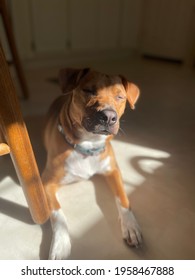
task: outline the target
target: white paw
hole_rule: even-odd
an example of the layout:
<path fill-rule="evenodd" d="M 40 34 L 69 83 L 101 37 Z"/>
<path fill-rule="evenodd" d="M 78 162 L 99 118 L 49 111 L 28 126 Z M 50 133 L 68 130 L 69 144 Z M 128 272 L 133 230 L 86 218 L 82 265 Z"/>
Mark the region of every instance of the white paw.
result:
<path fill-rule="evenodd" d="M 50 249 L 49 258 L 51 260 L 58 260 L 67 259 L 70 254 L 71 250 L 71 244 L 65 217 L 61 209 L 52 212 L 50 218 L 53 231 L 53 235 Z"/>
<path fill-rule="evenodd" d="M 118 208 L 119 215 L 121 222 L 122 235 L 123 237 L 126 241 L 129 246 L 133 246 L 138 247 L 141 245 L 142 241 L 142 237 L 140 228 L 132 211 L 127 208 L 122 207 L 120 203 L 119 199 L 116 199 L 117 208 Z"/>
<path fill-rule="evenodd" d="M 64 232 L 58 231 L 54 233 L 53 232 L 53 236 L 51 245 L 50 249 L 49 258 L 51 260 L 64 260 L 68 258 L 70 254 L 71 250 L 71 244 L 69 236 L 67 232 Z"/>
<path fill-rule="evenodd" d="M 123 237 L 126 241 L 129 246 L 133 246 L 138 247 L 141 245 L 142 241 L 142 237 L 140 228 L 132 212 L 133 211 L 126 210 L 120 218 L 121 218 L 121 223 L 122 235 Z"/>

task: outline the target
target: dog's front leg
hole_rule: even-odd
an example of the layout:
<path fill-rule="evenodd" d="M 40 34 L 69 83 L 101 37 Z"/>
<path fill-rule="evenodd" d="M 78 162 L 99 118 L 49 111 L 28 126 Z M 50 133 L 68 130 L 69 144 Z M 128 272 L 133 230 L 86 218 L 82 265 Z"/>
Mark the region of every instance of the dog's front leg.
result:
<path fill-rule="evenodd" d="M 142 240 L 140 228 L 132 211 L 130 207 L 128 198 L 125 192 L 125 191 L 120 171 L 118 168 L 117 168 L 112 171 L 106 174 L 105 175 L 107 181 L 114 193 L 118 211 L 119 213 L 119 217 L 121 221 L 122 236 L 126 241 L 128 245 L 138 247 L 142 242 Z"/>
<path fill-rule="evenodd" d="M 71 244 L 66 221 L 66 218 L 61 208 L 56 196 L 58 187 L 54 184 L 45 184 L 45 189 L 50 209 L 51 209 L 50 219 L 52 228 L 53 235 L 52 236 L 52 240 L 50 248 L 49 257 L 50 260 L 58 260 L 67 259 L 70 254 L 71 250 Z"/>

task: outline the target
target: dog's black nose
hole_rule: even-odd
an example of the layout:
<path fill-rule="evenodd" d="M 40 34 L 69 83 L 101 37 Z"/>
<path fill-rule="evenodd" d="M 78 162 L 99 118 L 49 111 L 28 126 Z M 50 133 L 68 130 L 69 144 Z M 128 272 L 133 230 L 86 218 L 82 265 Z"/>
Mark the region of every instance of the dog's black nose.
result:
<path fill-rule="evenodd" d="M 104 109 L 106 110 L 102 110 L 99 117 L 100 117 L 100 120 L 101 124 L 110 126 L 114 125 L 117 121 L 117 115 L 115 111 L 114 110 Z"/>

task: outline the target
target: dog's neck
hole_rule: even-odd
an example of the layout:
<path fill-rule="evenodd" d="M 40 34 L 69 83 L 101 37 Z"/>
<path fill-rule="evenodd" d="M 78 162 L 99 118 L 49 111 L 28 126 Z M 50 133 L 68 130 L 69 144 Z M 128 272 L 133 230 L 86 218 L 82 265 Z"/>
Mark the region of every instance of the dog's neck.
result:
<path fill-rule="evenodd" d="M 62 135 L 63 136 L 66 143 L 70 146 L 76 151 L 81 154 L 85 156 L 94 156 L 98 155 L 103 152 L 104 152 L 105 148 L 105 143 L 107 136 L 103 135 L 93 135 L 90 133 L 86 133 L 85 136 L 80 139 L 79 143 L 74 143 L 72 139 L 68 137 L 63 128 L 63 127 L 59 121 L 58 124 L 58 130 Z M 86 135 L 89 134 L 91 135 Z"/>

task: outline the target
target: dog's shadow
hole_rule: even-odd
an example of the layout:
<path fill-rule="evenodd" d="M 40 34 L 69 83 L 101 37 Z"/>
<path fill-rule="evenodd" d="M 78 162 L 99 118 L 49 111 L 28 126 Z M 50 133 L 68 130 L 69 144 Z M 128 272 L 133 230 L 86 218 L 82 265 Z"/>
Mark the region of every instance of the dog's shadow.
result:
<path fill-rule="evenodd" d="M 95 175 L 92 179 L 92 181 L 94 185 L 95 194 L 96 202 L 102 212 L 103 216 L 107 223 L 112 229 L 113 231 L 117 229 L 115 228 L 116 229 L 113 228 L 115 223 L 113 223 L 113 219 L 118 218 L 118 213 L 115 201 L 114 196 L 109 186 L 108 186 L 104 177 L 100 175 Z"/>
<path fill-rule="evenodd" d="M 39 250 L 39 256 L 41 260 L 47 260 L 49 255 L 50 246 L 52 238 L 52 230 L 51 225 L 49 219 L 45 224 L 41 225 L 42 235 L 42 237 Z"/>

